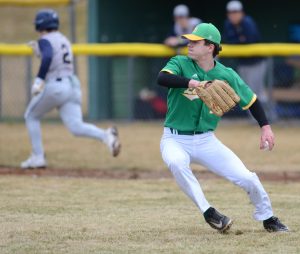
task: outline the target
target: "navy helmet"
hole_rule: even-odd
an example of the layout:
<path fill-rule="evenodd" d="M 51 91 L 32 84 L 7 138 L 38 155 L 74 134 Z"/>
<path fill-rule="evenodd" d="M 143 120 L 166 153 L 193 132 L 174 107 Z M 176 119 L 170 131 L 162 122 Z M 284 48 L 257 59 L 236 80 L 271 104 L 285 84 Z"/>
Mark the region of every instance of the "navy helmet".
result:
<path fill-rule="evenodd" d="M 50 9 L 43 9 L 39 11 L 38 11 L 36 15 L 34 23 L 35 25 L 35 29 L 38 31 L 51 30 L 51 29 L 55 30 L 58 29 L 59 25 L 59 19 L 58 15 L 54 10 Z"/>

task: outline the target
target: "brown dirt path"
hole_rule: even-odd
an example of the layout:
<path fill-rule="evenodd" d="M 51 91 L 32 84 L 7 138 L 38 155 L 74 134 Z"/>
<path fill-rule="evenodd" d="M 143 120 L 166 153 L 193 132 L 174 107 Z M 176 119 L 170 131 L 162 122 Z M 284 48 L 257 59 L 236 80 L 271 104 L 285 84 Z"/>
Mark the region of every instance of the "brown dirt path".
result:
<path fill-rule="evenodd" d="M 19 175 L 36 176 L 40 177 L 44 176 L 65 177 L 97 178 L 102 179 L 154 179 L 171 178 L 172 176 L 168 170 L 161 171 L 147 170 L 114 170 L 96 169 L 92 170 L 82 169 L 69 169 L 49 168 L 45 169 L 23 170 L 19 168 L 10 167 L 4 166 L 0 166 L 0 175 Z M 300 172 L 296 171 L 287 171 L 283 172 L 256 172 L 261 180 L 270 181 L 297 182 L 300 182 Z M 214 179 L 219 177 L 208 171 L 195 171 L 195 175 L 201 179 Z"/>

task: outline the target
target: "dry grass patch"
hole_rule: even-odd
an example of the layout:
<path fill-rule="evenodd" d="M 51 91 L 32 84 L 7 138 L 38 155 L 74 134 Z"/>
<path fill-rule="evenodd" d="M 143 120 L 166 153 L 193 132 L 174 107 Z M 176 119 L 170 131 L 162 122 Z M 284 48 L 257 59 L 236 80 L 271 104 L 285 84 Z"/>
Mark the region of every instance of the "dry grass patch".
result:
<path fill-rule="evenodd" d="M 79 138 L 74 138 L 61 123 L 49 123 L 45 122 L 42 126 L 43 132 L 43 138 L 47 157 L 50 167 L 55 168 L 109 169 L 136 170 L 166 170 L 165 166 L 161 158 L 159 147 L 160 140 L 162 133 L 162 122 L 153 123 L 149 122 L 123 123 L 116 124 L 119 128 L 123 149 L 121 155 L 117 158 L 112 158 L 104 145 L 97 141 L 89 139 Z M 276 135 L 276 144 L 275 149 L 271 152 L 267 152 L 259 150 L 260 129 L 256 126 L 252 126 L 247 123 L 230 123 L 224 122 L 218 129 L 216 133 L 218 137 L 238 155 L 251 171 L 299 171 L 300 160 L 297 151 L 300 151 L 300 129 L 298 126 L 288 127 L 274 126 L 274 131 Z M 0 165 L 12 166 L 16 166 L 30 154 L 30 147 L 26 129 L 24 123 L 0 123 Z M 108 127 L 110 123 L 102 123 L 96 124 L 102 128 Z M 195 169 L 203 170 L 203 168 L 198 166 L 194 166 Z"/>
<path fill-rule="evenodd" d="M 264 184 L 270 194 L 276 214 L 291 227 L 291 232 L 287 234 L 271 234 L 263 230 L 262 225 L 251 218 L 252 209 L 245 193 L 231 184 L 221 180 L 205 180 L 201 182 L 208 199 L 213 205 L 234 219 L 234 224 L 230 233 L 225 235 L 219 234 L 208 226 L 194 205 L 179 190 L 173 180 L 147 181 L 143 180 L 133 181 L 56 178 L 1 177 L 0 182 L 1 213 L 0 246 L 1 253 L 151 253 L 299 253 L 300 228 L 299 224 L 300 202 L 298 196 L 299 183 L 289 184 Z"/>

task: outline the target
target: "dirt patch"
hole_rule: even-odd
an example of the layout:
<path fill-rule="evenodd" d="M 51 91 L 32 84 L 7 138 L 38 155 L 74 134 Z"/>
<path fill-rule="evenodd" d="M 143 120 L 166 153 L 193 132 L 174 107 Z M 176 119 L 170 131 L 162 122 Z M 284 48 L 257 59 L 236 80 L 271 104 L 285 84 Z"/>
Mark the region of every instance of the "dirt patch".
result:
<path fill-rule="evenodd" d="M 0 166 L 0 175 L 18 175 L 37 176 L 41 177 L 43 176 L 66 177 L 90 178 L 109 179 L 157 179 L 172 178 L 171 173 L 167 170 L 160 171 L 158 170 L 113 170 L 97 169 L 93 170 L 81 169 L 65 169 L 53 168 L 41 169 L 23 170 L 19 168 Z M 257 173 L 261 180 L 270 181 L 297 182 L 300 182 L 300 172 L 293 171 L 285 172 L 257 172 Z M 208 171 L 196 171 L 195 174 L 200 179 L 215 179 L 220 177 Z"/>

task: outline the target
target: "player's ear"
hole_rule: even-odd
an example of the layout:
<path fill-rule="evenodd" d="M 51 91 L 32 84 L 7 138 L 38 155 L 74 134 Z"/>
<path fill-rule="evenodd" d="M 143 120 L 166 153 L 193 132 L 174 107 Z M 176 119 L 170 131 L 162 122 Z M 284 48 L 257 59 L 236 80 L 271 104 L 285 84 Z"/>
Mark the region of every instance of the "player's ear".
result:
<path fill-rule="evenodd" d="M 214 52 L 215 49 L 215 45 L 213 44 L 209 44 L 209 46 L 210 52 Z"/>

